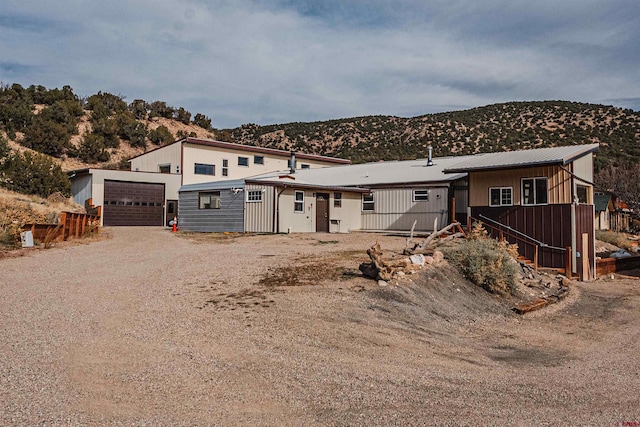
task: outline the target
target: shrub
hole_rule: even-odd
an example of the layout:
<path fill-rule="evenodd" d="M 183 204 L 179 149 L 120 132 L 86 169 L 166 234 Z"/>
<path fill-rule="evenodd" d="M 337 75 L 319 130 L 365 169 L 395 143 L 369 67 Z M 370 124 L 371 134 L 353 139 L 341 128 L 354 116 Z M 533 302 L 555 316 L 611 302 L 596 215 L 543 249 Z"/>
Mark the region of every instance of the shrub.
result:
<path fill-rule="evenodd" d="M 84 162 L 89 163 L 95 163 L 108 161 L 110 157 L 110 153 L 106 150 L 104 137 L 103 136 L 91 133 L 85 135 L 81 143 L 78 153 L 79 158 Z"/>
<path fill-rule="evenodd" d="M 63 154 L 69 146 L 71 133 L 67 127 L 63 124 L 58 123 L 52 120 L 48 120 L 40 115 L 36 115 L 30 126 L 25 130 L 22 144 L 27 147 L 48 155 L 59 157 Z"/>
<path fill-rule="evenodd" d="M 200 113 L 198 113 L 194 116 L 193 123 L 196 125 L 207 130 L 212 130 L 211 125 L 211 119 L 204 115 Z"/>
<path fill-rule="evenodd" d="M 595 235 L 596 239 L 613 245 L 623 249 L 628 250 L 631 248 L 631 245 L 627 235 L 623 233 L 614 232 L 612 231 L 596 230 Z"/>
<path fill-rule="evenodd" d="M 516 275 L 518 271 L 516 262 L 512 259 L 517 249 L 506 242 L 488 238 L 483 233 L 479 233 L 454 245 L 443 246 L 442 252 L 449 261 L 462 272 L 467 279 L 493 293 L 504 295 L 515 293 L 516 289 Z"/>
<path fill-rule="evenodd" d="M 148 138 L 153 144 L 158 145 L 163 145 L 168 144 L 174 141 L 174 137 L 171 133 L 166 126 L 162 125 L 157 128 L 149 132 Z"/>
<path fill-rule="evenodd" d="M 62 170 L 61 166 L 48 156 L 37 153 L 26 152 L 23 154 L 17 153 L 11 154 L 4 159 L 0 165 L 0 185 L 13 191 L 25 194 L 34 194 L 46 197 L 55 192 L 61 192 L 68 195 L 70 191 L 70 182 L 66 173 Z"/>

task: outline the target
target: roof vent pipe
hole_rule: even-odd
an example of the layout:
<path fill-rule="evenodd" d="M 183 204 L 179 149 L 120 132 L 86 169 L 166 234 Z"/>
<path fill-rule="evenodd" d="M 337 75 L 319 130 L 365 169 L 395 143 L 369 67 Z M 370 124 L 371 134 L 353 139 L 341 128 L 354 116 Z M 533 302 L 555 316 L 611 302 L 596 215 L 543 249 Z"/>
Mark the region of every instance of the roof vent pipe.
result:
<path fill-rule="evenodd" d="M 428 157 L 427 166 L 433 166 L 433 149 L 431 145 L 429 145 L 428 148 Z"/>
<path fill-rule="evenodd" d="M 290 155 L 289 166 L 291 175 L 292 174 L 294 174 L 296 170 L 296 161 L 295 152 L 291 150 Z"/>

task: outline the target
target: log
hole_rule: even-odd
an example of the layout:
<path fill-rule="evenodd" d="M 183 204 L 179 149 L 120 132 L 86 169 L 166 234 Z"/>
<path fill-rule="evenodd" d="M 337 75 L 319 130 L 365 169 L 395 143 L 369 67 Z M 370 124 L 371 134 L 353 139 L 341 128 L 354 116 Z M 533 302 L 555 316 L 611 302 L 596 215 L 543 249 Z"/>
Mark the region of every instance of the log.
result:
<path fill-rule="evenodd" d="M 422 243 L 416 243 L 412 248 L 408 248 L 408 244 L 403 253 L 406 255 L 411 255 L 417 253 L 428 254 L 437 246 L 453 239 L 466 236 L 465 235 L 460 226 L 459 222 L 449 224 L 448 226 L 440 230 L 435 231 L 435 227 L 437 227 L 437 220 L 434 223 L 434 232 L 430 233 L 423 241 Z M 442 236 L 450 233 L 452 229 L 456 228 L 460 231 L 443 238 Z"/>

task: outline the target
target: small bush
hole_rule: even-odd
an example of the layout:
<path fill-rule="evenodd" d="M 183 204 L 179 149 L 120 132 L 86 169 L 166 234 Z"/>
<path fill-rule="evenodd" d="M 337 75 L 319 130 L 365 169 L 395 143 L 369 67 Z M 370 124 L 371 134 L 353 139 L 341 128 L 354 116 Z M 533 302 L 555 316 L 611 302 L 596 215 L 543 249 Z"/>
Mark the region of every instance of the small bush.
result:
<path fill-rule="evenodd" d="M 596 239 L 613 245 L 626 250 L 629 250 L 631 246 L 628 237 L 625 233 L 621 233 L 610 231 L 596 230 L 595 235 Z"/>
<path fill-rule="evenodd" d="M 456 244 L 443 247 L 442 251 L 449 262 L 459 269 L 467 279 L 493 293 L 504 295 L 516 293 L 516 284 L 517 264 L 513 261 L 513 257 L 517 253 L 517 249 L 506 242 L 488 238 L 481 235 L 476 236 L 472 236 Z"/>

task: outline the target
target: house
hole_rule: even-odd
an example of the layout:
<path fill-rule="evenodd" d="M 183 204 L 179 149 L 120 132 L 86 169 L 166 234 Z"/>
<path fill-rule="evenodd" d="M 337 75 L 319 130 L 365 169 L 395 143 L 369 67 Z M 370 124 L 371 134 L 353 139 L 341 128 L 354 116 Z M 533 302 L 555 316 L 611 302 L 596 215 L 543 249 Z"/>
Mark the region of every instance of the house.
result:
<path fill-rule="evenodd" d="M 231 182 L 216 182 L 184 185 L 179 190 L 179 212 L 181 229 L 191 231 L 301 232 L 348 232 L 356 230 L 377 231 L 409 231 L 415 222 L 415 231 L 432 231 L 436 220 L 439 225 L 447 224 L 456 217 L 466 219 L 466 174 L 444 174 L 443 170 L 469 157 L 448 157 L 444 158 L 369 163 L 303 170 L 288 170 L 264 174 Z"/>
<path fill-rule="evenodd" d="M 291 161 L 300 170 L 348 164 L 350 160 L 237 144 L 206 139 L 186 138 L 132 158 L 130 171 L 105 170 L 89 168 L 69 172 L 74 200 L 81 205 L 90 199 L 93 205 L 103 206 L 103 225 L 111 226 L 128 225 L 165 225 L 177 214 L 178 190 L 181 185 L 224 180 L 231 180 L 287 168 Z"/>
<path fill-rule="evenodd" d="M 613 201 L 612 194 L 598 193 L 594 195 L 595 223 L 595 230 L 610 230 L 611 217 L 615 212 L 615 207 Z"/>
<path fill-rule="evenodd" d="M 598 144 L 589 144 L 508 152 L 480 154 L 445 170 L 445 173 L 467 173 L 469 185 L 469 216 L 484 223 L 495 236 L 503 236 L 513 243 L 517 243 L 520 254 L 544 267 L 569 269 L 585 280 L 595 276 L 593 162 L 593 155 L 599 148 Z"/>

